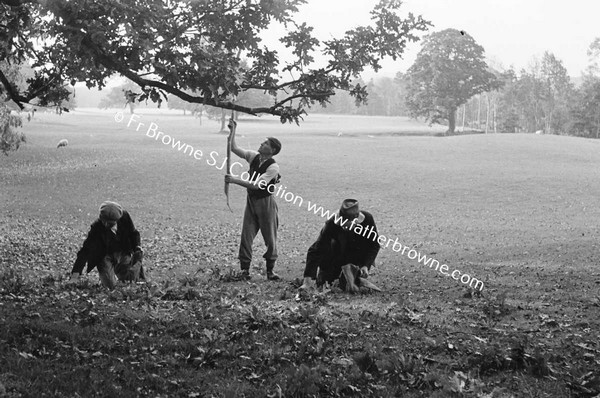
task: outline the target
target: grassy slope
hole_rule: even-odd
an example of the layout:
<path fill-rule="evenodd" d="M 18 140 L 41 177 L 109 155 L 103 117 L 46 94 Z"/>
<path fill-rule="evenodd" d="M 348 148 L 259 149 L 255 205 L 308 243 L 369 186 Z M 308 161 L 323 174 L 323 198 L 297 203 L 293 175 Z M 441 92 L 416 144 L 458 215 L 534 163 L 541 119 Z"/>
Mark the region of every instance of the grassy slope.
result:
<path fill-rule="evenodd" d="M 279 160 L 285 188 L 304 199 L 303 208 L 279 200 L 281 218 L 279 271 L 287 282 L 301 276 L 305 251 L 324 221 L 306 210 L 307 200 L 334 210 L 343 197 L 355 197 L 374 214 L 380 232 L 486 282 L 482 296 L 473 295 L 459 283 L 390 250 L 382 250 L 373 280 L 386 290 L 383 294 L 351 297 L 342 294 L 302 297 L 286 282 L 270 284 L 263 280 L 262 243 L 257 240 L 253 283 L 222 282 L 234 268 L 245 193 L 238 187 L 231 187 L 232 215 L 224 205 L 222 173 L 205 163 L 210 151 L 224 152 L 225 135 L 217 133 L 218 124 L 170 114 L 141 114 L 139 120 L 202 150 L 204 159 L 197 161 L 143 135 L 146 129 L 114 122 L 110 113 L 83 112 L 60 116 L 41 114 L 27 127 L 29 144 L 0 162 L 2 208 L 0 212 L 0 267 L 19 271 L 3 276 L 1 345 L 0 380 L 9 393 L 26 395 L 41 388 L 49 395 L 200 395 L 263 396 L 282 388 L 287 397 L 304 393 L 386 396 L 402 391 L 415 395 L 488 393 L 524 396 L 565 396 L 592 386 L 585 373 L 598 370 L 598 291 L 597 246 L 599 142 L 577 138 L 527 135 L 419 136 L 394 136 L 403 132 L 431 135 L 441 131 L 399 118 L 311 116 L 300 126 L 283 126 L 269 119 L 239 121 L 238 143 L 255 149 L 265 135 L 276 135 L 284 144 Z M 76 289 L 62 282 L 100 202 L 109 197 L 129 208 L 146 247 L 146 263 L 154 283 L 149 287 L 130 287 L 108 294 L 89 284 L 96 281 L 96 273 Z M 84 386 L 71 380 L 70 368 L 87 380 Z M 59 138 L 69 138 L 69 148 L 55 149 Z M 128 335 L 128 344 L 106 335 Z M 113 380 L 110 389 L 91 380 Z"/>

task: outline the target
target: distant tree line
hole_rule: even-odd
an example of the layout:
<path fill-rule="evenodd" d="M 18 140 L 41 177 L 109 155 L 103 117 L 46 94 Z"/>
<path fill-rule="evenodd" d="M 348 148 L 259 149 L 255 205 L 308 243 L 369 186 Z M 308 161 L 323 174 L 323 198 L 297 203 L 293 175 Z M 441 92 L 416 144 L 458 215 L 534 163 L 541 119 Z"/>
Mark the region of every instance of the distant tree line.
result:
<path fill-rule="evenodd" d="M 368 94 L 368 104 L 358 107 L 349 94 L 339 89 L 326 106 L 312 112 L 356 115 L 401 116 L 421 117 L 430 122 L 448 125 L 450 132 L 469 130 L 498 133 L 531 133 L 538 132 L 600 138 L 600 38 L 595 39 L 589 47 L 590 64 L 574 84 L 561 60 L 550 52 L 545 52 L 541 58 L 533 58 L 530 66 L 517 72 L 512 68 L 505 70 L 499 65 L 490 66 L 485 62 L 483 48 L 475 43 L 466 32 L 448 29 L 429 35 L 423 42 L 423 48 L 415 62 L 406 73 L 398 73 L 394 79 L 382 78 L 371 80 L 367 83 L 359 80 L 354 83 L 366 86 Z"/>
<path fill-rule="evenodd" d="M 586 70 L 576 84 L 571 79 L 561 61 L 548 51 L 540 59 L 534 58 L 530 66 L 517 72 L 511 68 L 502 72 L 495 72 L 503 85 L 500 89 L 479 94 L 473 97 L 458 110 L 459 127 L 463 128 L 500 133 L 541 132 L 548 134 L 572 135 L 585 137 L 600 138 L 600 76 L 593 64 Z"/>
<path fill-rule="evenodd" d="M 367 84 L 362 80 L 355 81 L 354 84 L 366 87 L 368 94 L 368 98 L 367 103 L 363 105 L 357 104 L 355 100 L 347 91 L 337 90 L 334 96 L 329 99 L 329 103 L 323 107 L 318 107 L 312 110 L 312 113 L 325 113 L 376 116 L 409 116 L 409 111 L 406 105 L 405 98 L 406 82 L 403 75 L 400 73 L 394 78 L 384 77 L 370 80 Z"/>

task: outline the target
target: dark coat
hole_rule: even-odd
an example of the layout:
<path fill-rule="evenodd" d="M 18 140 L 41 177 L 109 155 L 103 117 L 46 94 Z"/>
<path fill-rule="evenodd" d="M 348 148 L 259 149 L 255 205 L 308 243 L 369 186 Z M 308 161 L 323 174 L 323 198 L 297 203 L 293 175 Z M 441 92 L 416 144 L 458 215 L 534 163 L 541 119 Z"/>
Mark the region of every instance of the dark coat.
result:
<path fill-rule="evenodd" d="M 128 212 L 124 210 L 122 216 L 117 222 L 117 234 L 112 233 L 109 229 L 105 228 L 99 218 L 92 223 L 90 229 L 81 249 L 79 251 L 75 262 L 73 266 L 72 273 L 82 273 L 84 267 L 87 262 L 87 273 L 99 265 L 106 255 L 110 255 L 119 252 L 128 254 L 132 253 L 137 246 L 140 246 L 140 235 L 135 227 L 131 218 Z"/>
<path fill-rule="evenodd" d="M 339 277 L 342 266 L 350 263 L 360 267 L 365 266 L 371 268 L 380 249 L 380 245 L 377 241 L 378 234 L 373 217 L 369 212 L 360 210 L 366 216 L 361 225 L 361 231 L 368 231 L 372 233 L 359 234 L 357 229 L 351 230 L 345 230 L 334 222 L 334 218 L 330 218 L 325 224 L 316 240 L 308 250 L 304 277 L 316 278 L 319 269 L 325 280 L 331 282 Z"/>

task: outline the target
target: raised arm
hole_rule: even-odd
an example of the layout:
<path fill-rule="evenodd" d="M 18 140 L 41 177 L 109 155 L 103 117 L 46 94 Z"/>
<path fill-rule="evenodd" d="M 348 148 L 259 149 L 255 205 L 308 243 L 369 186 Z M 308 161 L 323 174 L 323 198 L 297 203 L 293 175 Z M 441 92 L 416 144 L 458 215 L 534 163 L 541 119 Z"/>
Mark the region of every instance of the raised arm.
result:
<path fill-rule="evenodd" d="M 236 142 L 235 135 L 237 123 L 231 118 L 228 124 L 231 134 L 231 150 L 238 156 L 250 162 L 252 152 L 239 147 Z M 257 190 L 262 189 L 258 186 L 261 179 L 258 179 L 253 183 L 234 177 L 228 174 L 225 177 L 225 182 L 235 184 L 251 190 Z M 268 177 L 272 178 L 277 175 L 279 170 L 277 165 L 273 163 L 267 170 L 265 174 Z M 267 177 L 263 177 L 263 179 Z"/>

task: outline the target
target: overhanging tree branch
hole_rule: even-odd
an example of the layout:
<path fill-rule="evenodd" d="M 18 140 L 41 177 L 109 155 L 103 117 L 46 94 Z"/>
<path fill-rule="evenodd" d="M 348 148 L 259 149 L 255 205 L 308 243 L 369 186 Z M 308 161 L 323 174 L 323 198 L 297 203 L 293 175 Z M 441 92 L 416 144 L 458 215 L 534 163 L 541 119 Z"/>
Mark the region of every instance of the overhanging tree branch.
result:
<path fill-rule="evenodd" d="M 410 32 L 426 30 L 429 23 L 413 16 L 401 20 L 396 11 L 402 2 L 395 0 L 381 0 L 371 14 L 375 27 L 358 27 L 345 33 L 343 37 L 321 43 L 312 33 L 313 28 L 304 24 L 296 24 L 292 16 L 306 0 L 288 0 L 277 2 L 258 0 L 235 0 L 228 2 L 209 0 L 194 2 L 182 0 L 169 1 L 167 7 L 154 0 L 136 0 L 135 7 L 128 2 L 96 2 L 28 0 L 0 0 L 9 21 L 9 37 L 19 37 L 19 41 L 10 40 L 5 53 L 9 59 L 22 61 L 28 55 L 34 62 L 38 78 L 26 91 L 26 96 L 36 92 L 48 103 L 64 99 L 64 91 L 54 96 L 36 91 L 47 84 L 46 90 L 60 89 L 52 78 L 74 81 L 85 81 L 88 87 L 103 87 L 112 73 L 118 73 L 141 87 L 144 93 L 137 100 L 149 99 L 160 103 L 167 93 L 189 103 L 203 104 L 255 115 L 265 113 L 280 116 L 282 121 L 298 121 L 299 116 L 315 103 L 325 103 L 339 89 L 347 89 L 366 67 L 378 67 L 377 60 L 385 56 L 398 57 L 403 52 L 406 42 L 417 40 Z M 280 40 L 293 51 L 293 59 L 283 64 L 276 53 L 260 47 L 260 35 L 273 21 L 296 26 L 296 30 L 287 32 Z M 233 103 L 228 98 L 253 89 L 262 90 L 268 95 L 261 103 L 245 106 Z M 311 68 L 312 54 L 319 50 L 329 59 L 325 68 Z M 366 91 L 357 87 L 349 92 L 360 102 L 365 102 Z M 251 69 L 245 72 L 240 53 L 247 53 L 252 63 Z M 281 72 L 300 72 L 299 77 L 289 76 L 289 81 L 281 80 Z M 39 54 L 29 43 L 41 37 Z M 17 102 L 22 99 L 13 83 L 13 97 Z M 24 46 L 16 56 L 16 46 Z M 12 8 L 6 4 L 19 5 Z"/>
<path fill-rule="evenodd" d="M 335 94 L 336 93 L 332 91 L 328 91 L 328 92 L 317 93 L 313 93 L 309 96 L 305 94 L 298 94 L 290 96 L 283 100 L 275 104 L 274 107 L 275 108 L 283 106 L 284 104 L 298 98 L 313 98 L 313 97 L 325 99 L 329 97 L 330 96 Z"/>
<path fill-rule="evenodd" d="M 144 78 L 132 71 L 119 65 L 116 61 L 106 54 L 86 35 L 81 43 L 94 53 L 96 59 L 108 69 L 116 71 L 142 87 L 154 87 L 176 96 L 187 102 L 213 106 L 225 109 L 228 109 L 254 115 L 261 113 L 267 113 L 278 116 L 282 116 L 282 112 L 279 108 L 294 99 L 301 98 L 324 98 L 335 93 L 332 91 L 311 93 L 309 94 L 298 94 L 292 95 L 278 102 L 274 105 L 270 107 L 264 107 L 252 108 L 241 106 L 230 101 L 218 101 L 213 98 L 208 98 L 204 96 L 194 96 L 174 87 L 159 81 Z M 271 87 L 260 87 L 248 85 L 241 85 L 242 88 L 259 88 L 267 90 L 276 89 L 281 89 L 288 86 L 306 81 L 309 78 L 303 78 L 277 86 Z"/>
<path fill-rule="evenodd" d="M 0 81 L 2 84 L 6 93 L 8 100 L 12 100 L 14 102 L 18 105 L 20 109 L 24 109 L 24 105 L 21 103 L 25 103 L 32 99 L 19 95 L 14 89 L 9 81 L 6 77 L 4 73 L 0 69 Z"/>
<path fill-rule="evenodd" d="M 268 91 L 271 90 L 281 90 L 287 87 L 305 82 L 309 80 L 315 76 L 308 74 L 301 78 L 286 82 L 279 85 L 273 85 L 267 86 L 261 85 L 245 84 L 243 83 L 239 86 L 243 89 L 256 89 Z M 327 75 L 336 70 L 334 66 L 320 71 L 320 74 Z"/>

